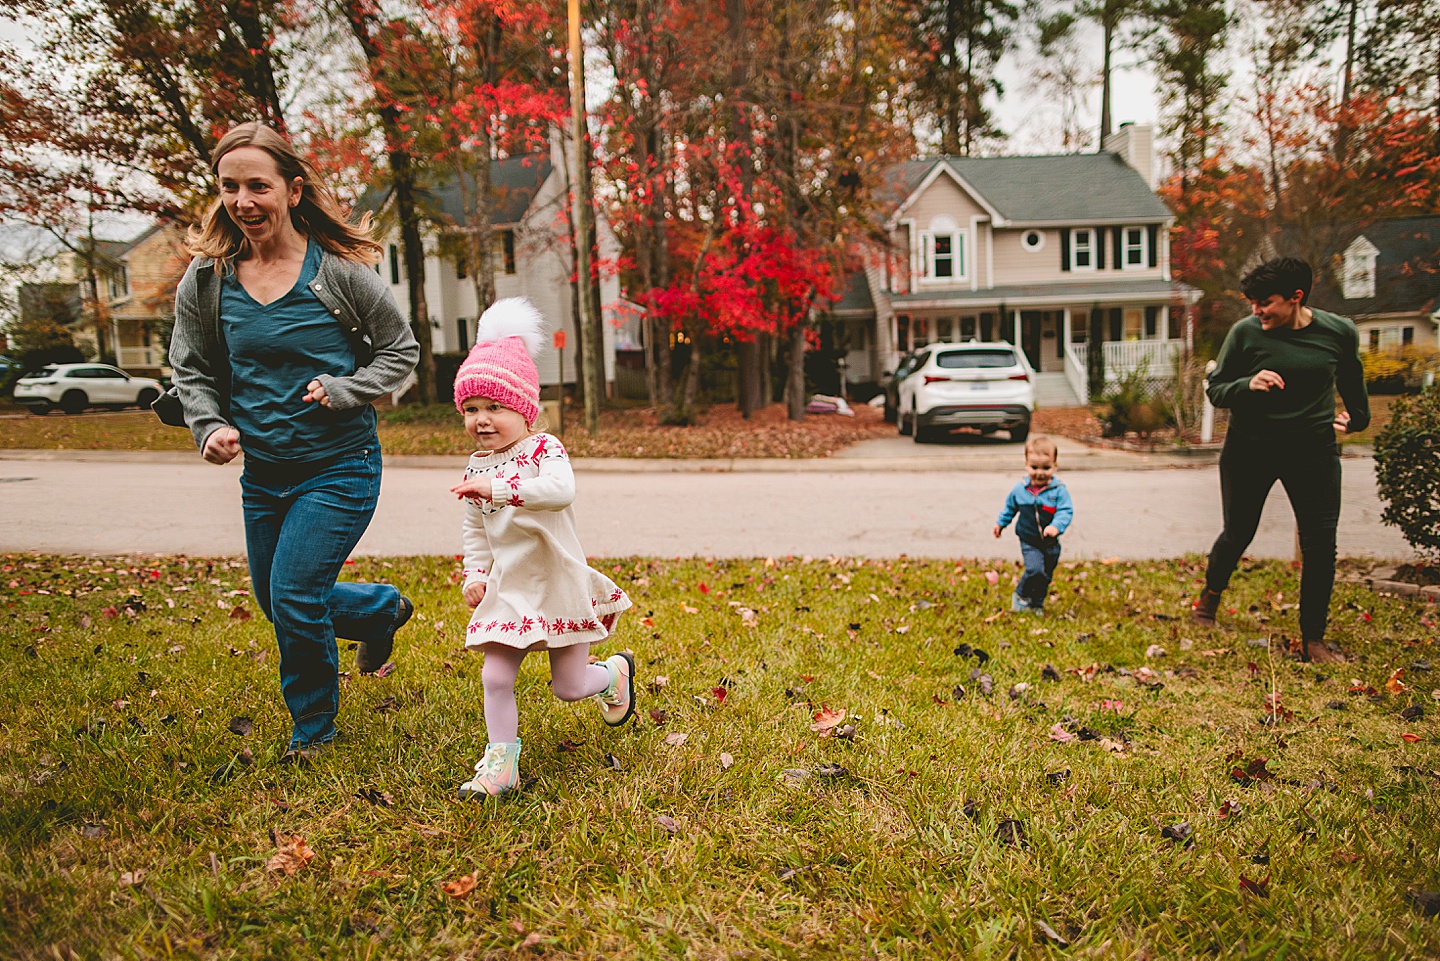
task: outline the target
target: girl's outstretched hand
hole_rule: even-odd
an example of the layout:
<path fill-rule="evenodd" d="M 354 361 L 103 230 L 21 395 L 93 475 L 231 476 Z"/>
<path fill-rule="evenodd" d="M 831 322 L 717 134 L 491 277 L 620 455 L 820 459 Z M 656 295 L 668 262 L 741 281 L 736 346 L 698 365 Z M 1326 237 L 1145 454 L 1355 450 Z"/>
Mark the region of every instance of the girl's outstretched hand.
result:
<path fill-rule="evenodd" d="M 490 478 L 475 478 L 466 480 L 451 487 L 451 492 L 461 499 L 476 499 L 487 502 L 492 501 L 493 493 Z"/>
<path fill-rule="evenodd" d="M 486 592 L 486 584 L 482 582 L 473 582 L 465 585 L 462 590 L 462 595 L 465 602 L 472 609 L 478 606 L 483 599 Z"/>

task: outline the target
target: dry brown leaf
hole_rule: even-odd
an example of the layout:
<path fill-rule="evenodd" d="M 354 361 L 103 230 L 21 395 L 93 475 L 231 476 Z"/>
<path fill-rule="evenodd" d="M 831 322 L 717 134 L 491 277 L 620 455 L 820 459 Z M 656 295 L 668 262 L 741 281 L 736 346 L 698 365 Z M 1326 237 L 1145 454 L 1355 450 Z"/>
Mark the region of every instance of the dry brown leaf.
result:
<path fill-rule="evenodd" d="M 477 886 L 477 876 L 472 873 L 440 885 L 443 892 L 453 898 L 459 899 L 468 896 Z"/>
<path fill-rule="evenodd" d="M 297 871 L 306 866 L 315 854 L 303 837 L 296 835 L 289 836 L 279 835 L 277 853 L 268 860 L 266 870 L 282 872 L 288 876 L 293 876 Z"/>
<path fill-rule="evenodd" d="M 846 718 L 846 709 L 831 709 L 827 707 L 823 707 L 813 715 L 814 723 L 809 727 L 812 731 L 818 733 L 822 738 L 830 736 L 835 728 Z"/>
<path fill-rule="evenodd" d="M 684 743 L 689 734 L 682 732 L 672 732 L 664 737 L 664 744 L 671 746 L 678 746 Z"/>
<path fill-rule="evenodd" d="M 1384 685 L 1385 690 L 1392 694 L 1397 695 L 1405 692 L 1408 688 L 1402 681 L 1405 672 L 1404 669 L 1398 668 L 1390 675 Z"/>
<path fill-rule="evenodd" d="M 1061 723 L 1056 722 L 1050 730 L 1048 735 L 1050 739 L 1063 743 L 1071 741 L 1075 739 L 1076 735 L 1066 730 Z"/>

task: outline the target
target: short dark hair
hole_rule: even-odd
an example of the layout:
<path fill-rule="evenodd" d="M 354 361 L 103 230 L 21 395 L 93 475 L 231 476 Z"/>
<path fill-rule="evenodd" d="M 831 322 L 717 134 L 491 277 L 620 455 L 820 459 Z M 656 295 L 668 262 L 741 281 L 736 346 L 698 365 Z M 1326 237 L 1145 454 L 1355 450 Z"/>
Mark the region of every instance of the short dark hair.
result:
<path fill-rule="evenodd" d="M 1260 302 L 1267 300 L 1274 293 L 1288 300 L 1297 289 L 1302 292 L 1301 304 L 1306 303 L 1313 284 L 1313 271 L 1308 263 L 1296 258 L 1282 257 L 1266 261 L 1242 277 L 1240 288 L 1243 295 L 1249 300 Z"/>

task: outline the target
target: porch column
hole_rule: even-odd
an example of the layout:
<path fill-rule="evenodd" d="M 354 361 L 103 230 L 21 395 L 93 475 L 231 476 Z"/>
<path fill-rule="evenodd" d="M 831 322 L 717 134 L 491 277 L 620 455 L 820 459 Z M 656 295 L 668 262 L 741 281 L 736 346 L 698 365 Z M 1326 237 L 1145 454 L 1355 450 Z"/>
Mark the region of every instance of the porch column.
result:
<path fill-rule="evenodd" d="M 1069 346 L 1072 342 L 1071 335 L 1072 328 L 1071 311 L 1070 307 L 1064 307 L 1062 314 L 1062 327 L 1061 336 L 1063 336 L 1062 349 L 1062 356 L 1069 350 Z"/>
<path fill-rule="evenodd" d="M 1166 341 L 1170 340 L 1170 307 L 1168 303 L 1161 307 L 1160 311 L 1159 320 L 1161 335 L 1160 339 Z"/>
<path fill-rule="evenodd" d="M 1018 348 L 1023 350 L 1023 344 L 1021 324 L 1021 310 L 1015 309 L 1012 315 L 1013 319 L 1014 345 Z"/>

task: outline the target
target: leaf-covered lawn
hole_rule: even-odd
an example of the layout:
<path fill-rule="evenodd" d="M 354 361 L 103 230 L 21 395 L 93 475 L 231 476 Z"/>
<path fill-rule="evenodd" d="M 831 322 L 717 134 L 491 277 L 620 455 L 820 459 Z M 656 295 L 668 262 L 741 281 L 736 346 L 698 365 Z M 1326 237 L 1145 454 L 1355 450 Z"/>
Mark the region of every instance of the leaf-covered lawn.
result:
<path fill-rule="evenodd" d="M 567 409 L 563 439 L 574 456 L 633 458 L 808 458 L 827 456 L 861 439 L 892 435 L 896 428 L 883 422 L 880 410 L 857 405 L 855 418 L 832 415 L 808 415 L 803 422 L 790 422 L 781 404 L 760 410 L 747 422 L 732 405 L 719 405 L 703 413 L 699 425 L 687 427 L 662 426 L 649 409 L 603 409 L 600 436 L 593 440 L 583 428 L 582 412 Z M 0 449 L 99 449 L 165 451 L 194 451 L 189 432 L 164 426 L 148 411 L 69 416 L 57 414 L 0 418 Z M 386 454 L 467 456 L 473 449 L 464 432 L 460 417 L 452 405 L 379 408 L 381 445 Z M 547 425 L 553 433 L 560 424 Z"/>
<path fill-rule="evenodd" d="M 7 957 L 483 957 L 523 946 L 530 957 L 1404 958 L 1440 955 L 1440 922 L 1421 912 L 1440 887 L 1440 745 L 1436 742 L 1435 609 L 1342 585 L 1334 602 L 1334 634 L 1359 660 L 1324 674 L 1279 656 L 1280 637 L 1294 630 L 1296 573 L 1282 563 L 1242 569 L 1221 618 L 1234 631 L 1196 632 L 1182 616 L 1200 582 L 1196 564 L 1064 564 L 1044 620 L 1006 613 L 1015 566 L 900 560 L 596 561 L 635 597 L 619 640 L 637 653 L 641 699 L 634 724 L 611 731 L 590 704 L 566 705 L 548 697 L 544 659 L 528 660 L 519 691 L 527 791 L 494 803 L 458 803 L 453 792 L 483 750 L 481 658 L 460 649 L 465 621 L 452 558 L 359 561 L 349 576 L 393 580 L 419 602 L 389 675 L 346 680 L 339 747 L 306 770 L 276 765 L 289 725 L 278 692 L 273 636 L 250 596 L 242 563 L 193 559 L 106 560 L 7 555 L 0 574 L 6 683 L 0 687 L 0 955 Z"/>

